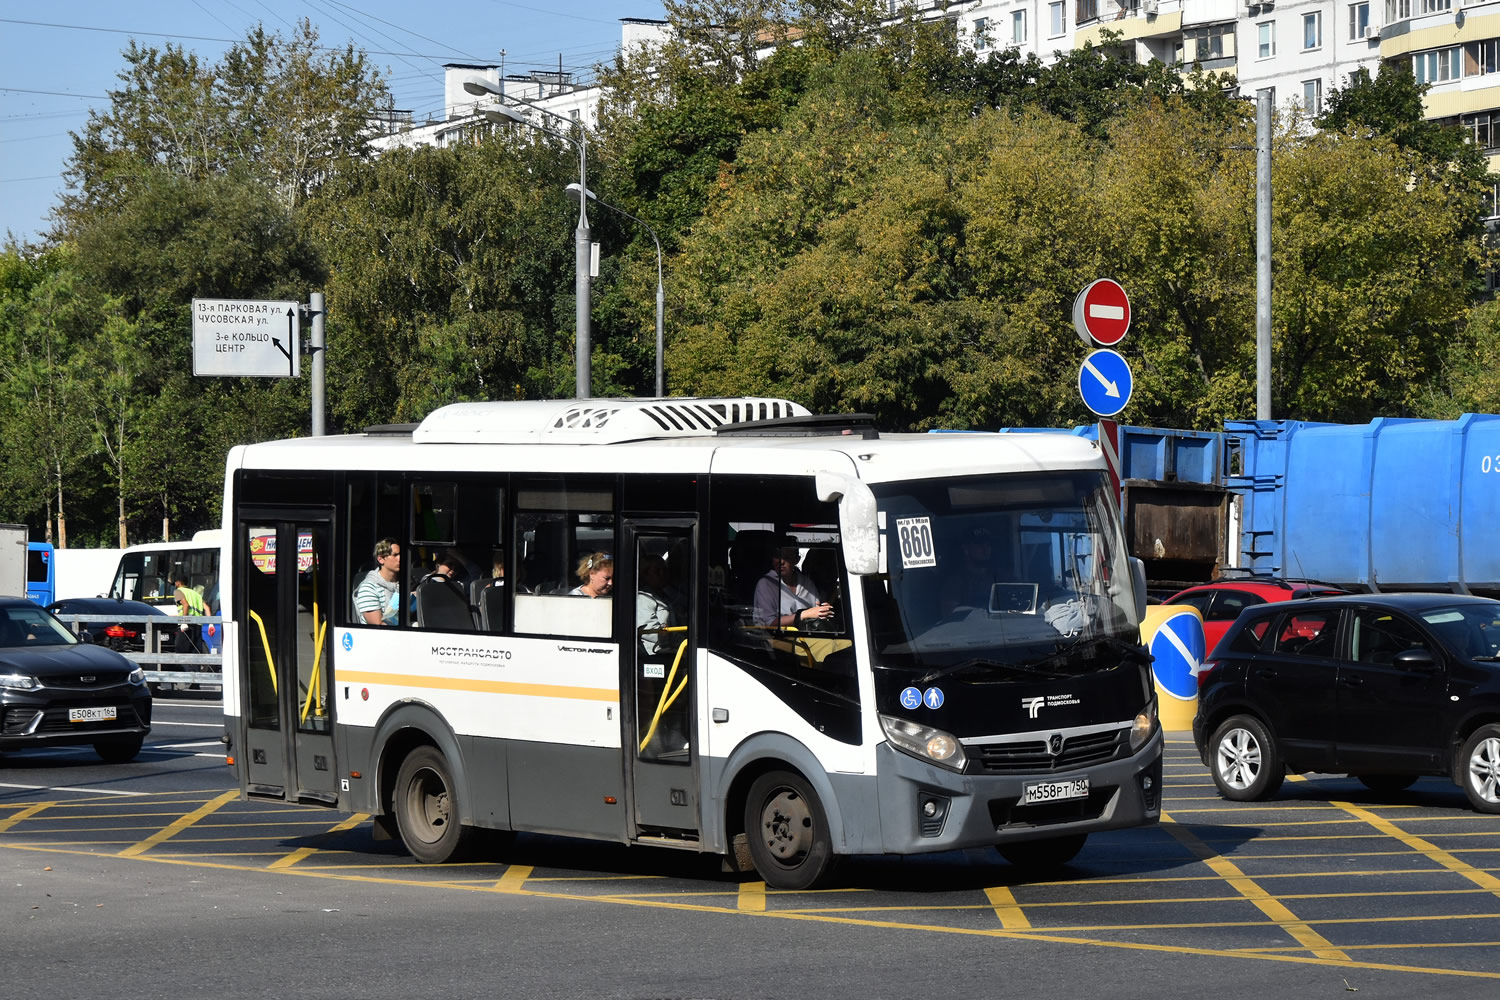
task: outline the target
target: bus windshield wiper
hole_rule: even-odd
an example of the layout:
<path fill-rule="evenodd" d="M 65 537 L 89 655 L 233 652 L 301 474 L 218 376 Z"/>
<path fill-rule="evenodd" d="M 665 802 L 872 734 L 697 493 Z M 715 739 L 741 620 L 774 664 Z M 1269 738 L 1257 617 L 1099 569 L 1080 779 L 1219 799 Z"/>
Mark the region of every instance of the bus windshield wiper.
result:
<path fill-rule="evenodd" d="M 916 685 L 924 685 L 936 680 L 959 672 L 971 670 L 1002 671 L 1014 675 L 1023 675 L 1029 677 L 1058 677 L 1063 675 L 1050 671 L 1036 669 L 1037 665 L 1050 661 L 1055 657 L 1049 656 L 1032 664 L 1025 662 L 1019 663 L 998 661 L 976 658 L 961 663 L 930 671 L 915 681 Z"/>

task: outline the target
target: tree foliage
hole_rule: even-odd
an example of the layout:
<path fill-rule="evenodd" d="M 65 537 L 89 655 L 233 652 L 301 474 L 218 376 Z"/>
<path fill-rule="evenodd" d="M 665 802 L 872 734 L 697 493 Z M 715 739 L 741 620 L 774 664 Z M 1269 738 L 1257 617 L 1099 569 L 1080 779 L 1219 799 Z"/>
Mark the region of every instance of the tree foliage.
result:
<path fill-rule="evenodd" d="M 599 67 L 609 93 L 589 145 L 592 232 L 604 255 L 593 289 L 593 385 L 596 395 L 647 394 L 654 384 L 656 235 L 663 251 L 669 393 L 786 395 L 819 411 L 873 411 L 888 428 L 1060 425 L 1090 420 L 1076 393 L 1083 347 L 1071 327 L 1072 298 L 1095 276 L 1123 280 L 1135 308 L 1125 352 L 1136 376 L 1130 423 L 1206 428 L 1254 413 L 1255 137 L 1249 109 L 1210 75 L 1115 58 L 1113 37 L 1050 61 L 961 45 L 953 23 L 871 0 L 668 0 L 669 40 Z M 570 396 L 575 359 L 573 150 L 536 131 L 480 128 L 450 146 L 365 155 L 365 116 L 385 102 L 384 85 L 357 50 L 324 51 L 306 22 L 289 39 L 256 30 L 211 67 L 179 47 L 127 49 L 121 87 L 75 138 L 70 192 L 46 247 L 6 247 L 0 258 L 0 424 L 13 446 L 0 456 L 0 515 L 41 525 L 66 512 L 71 536 L 111 541 L 121 522 L 135 538 L 215 523 L 224 454 L 235 443 L 306 432 L 308 392 L 302 380 L 193 379 L 188 354 L 192 297 L 301 300 L 325 290 L 330 429 L 415 420 L 448 401 Z M 1490 176 L 1460 130 L 1422 119 L 1421 86 L 1391 68 L 1332 93 L 1315 132 L 1298 118 L 1278 122 L 1273 149 L 1273 412 L 1286 417 L 1360 422 L 1381 414 L 1445 416 L 1497 406 L 1500 320 L 1479 279 L 1496 265 L 1483 221 Z"/>

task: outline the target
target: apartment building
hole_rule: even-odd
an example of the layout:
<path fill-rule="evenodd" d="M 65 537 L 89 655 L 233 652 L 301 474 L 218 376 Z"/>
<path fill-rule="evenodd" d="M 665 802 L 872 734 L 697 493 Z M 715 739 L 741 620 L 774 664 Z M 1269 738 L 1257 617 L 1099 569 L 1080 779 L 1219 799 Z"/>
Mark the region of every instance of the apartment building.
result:
<path fill-rule="evenodd" d="M 1425 102 L 1428 117 L 1463 124 L 1500 170 L 1500 0 L 973 0 L 959 4 L 939 0 L 888 0 L 890 13 L 953 19 L 963 42 L 981 53 L 1015 47 L 1048 63 L 1086 43 L 1100 44 L 1106 31 L 1117 34 L 1116 49 L 1126 58 L 1230 74 L 1242 96 L 1269 90 L 1280 108 L 1317 115 L 1329 90 L 1345 86 L 1351 73 L 1362 67 L 1375 74 L 1383 63 L 1408 62 L 1418 80 L 1432 85 Z M 419 123 L 396 111 L 383 121 L 378 146 L 446 145 L 472 133 L 482 103 L 463 90 L 463 80 L 477 75 L 505 88 L 506 95 L 556 117 L 596 125 L 600 90 L 591 82 L 576 81 L 566 72 L 505 75 L 498 65 L 448 64 L 443 113 Z M 622 48 L 653 45 L 670 29 L 664 21 L 622 17 Z"/>

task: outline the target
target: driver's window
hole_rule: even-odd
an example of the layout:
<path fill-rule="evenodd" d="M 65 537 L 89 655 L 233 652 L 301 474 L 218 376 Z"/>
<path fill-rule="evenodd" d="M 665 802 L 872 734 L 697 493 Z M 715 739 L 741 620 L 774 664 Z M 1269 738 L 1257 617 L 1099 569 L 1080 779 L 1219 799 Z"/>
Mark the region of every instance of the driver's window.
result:
<path fill-rule="evenodd" d="M 817 501 L 811 477 L 716 476 L 713 484 L 710 538 L 711 647 L 729 656 L 793 676 L 812 671 L 853 676 L 854 653 L 847 622 L 846 580 L 836 504 Z"/>

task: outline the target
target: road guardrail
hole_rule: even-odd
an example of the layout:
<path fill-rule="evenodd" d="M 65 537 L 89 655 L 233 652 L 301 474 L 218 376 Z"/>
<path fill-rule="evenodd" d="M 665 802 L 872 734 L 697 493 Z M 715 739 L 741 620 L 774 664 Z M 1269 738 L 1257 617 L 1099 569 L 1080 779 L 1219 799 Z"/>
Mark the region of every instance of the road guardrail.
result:
<path fill-rule="evenodd" d="M 222 686 L 222 651 L 198 653 L 180 653 L 163 650 L 161 646 L 174 640 L 180 625 L 213 625 L 218 636 L 223 636 L 223 618 L 218 616 L 133 616 L 125 614 L 57 614 L 56 619 L 73 628 L 75 635 L 80 633 L 80 624 L 140 624 L 146 649 L 140 652 L 122 651 L 121 655 L 144 668 L 148 684 L 190 684 Z"/>

